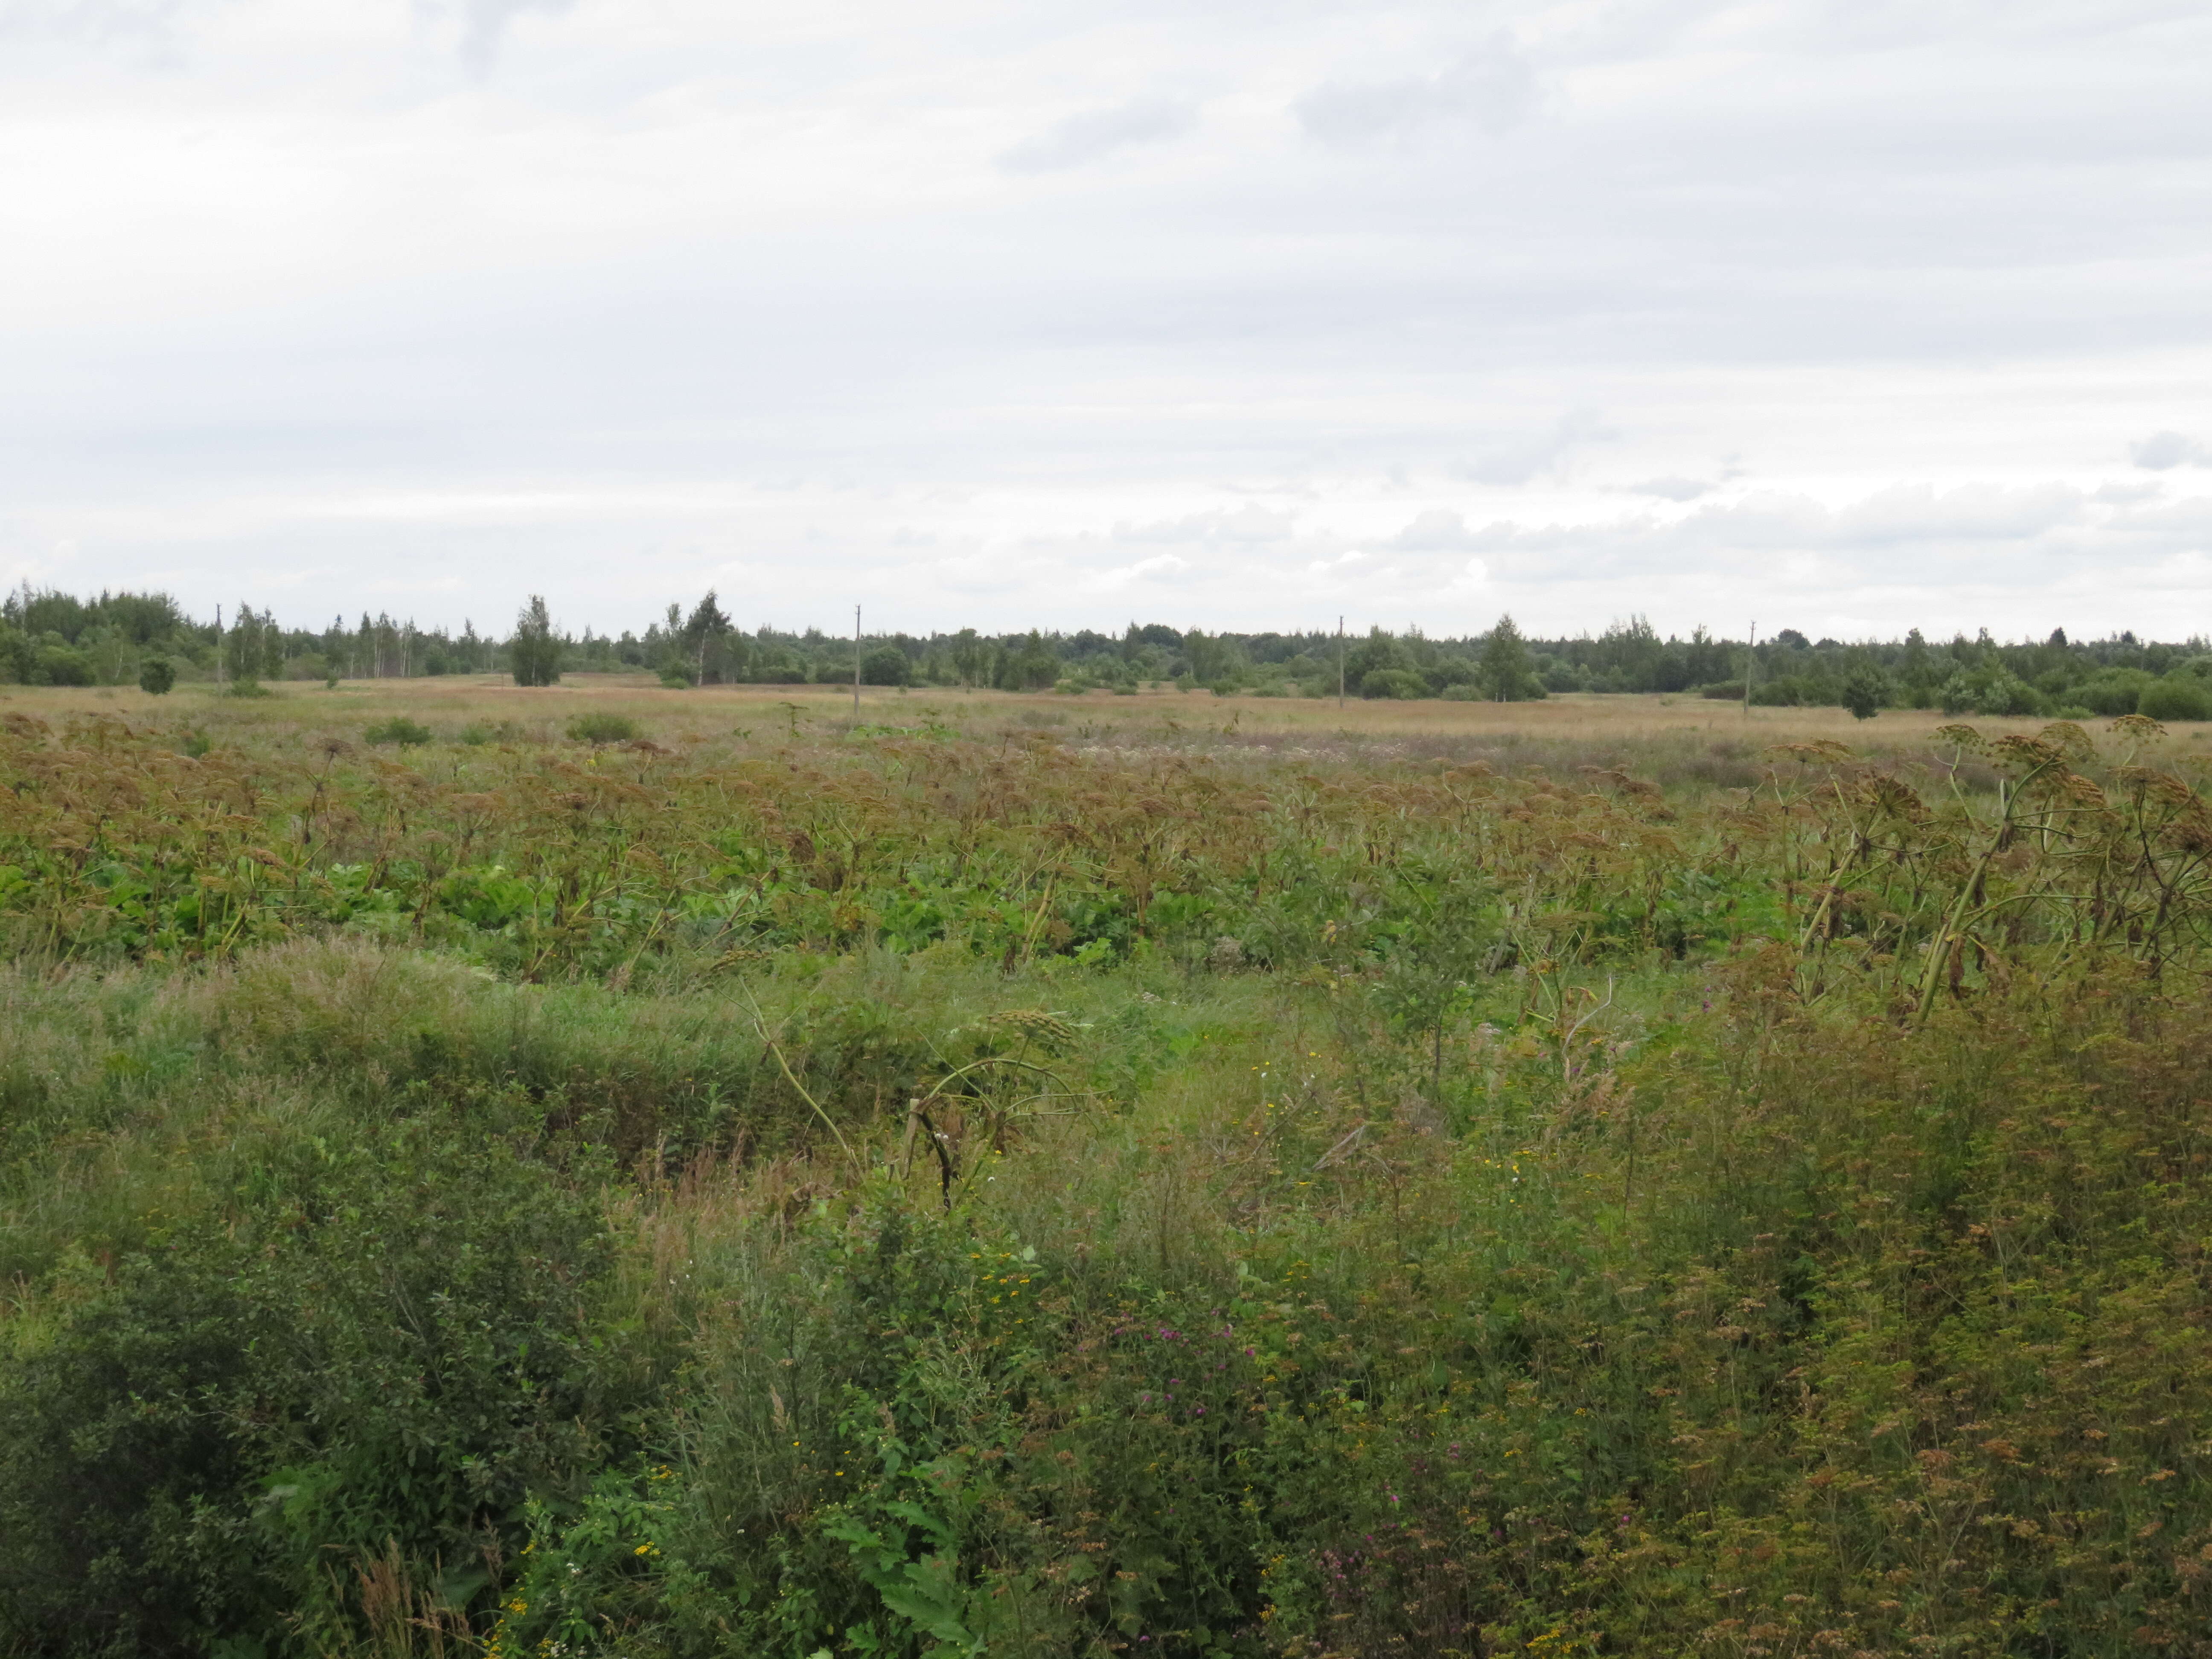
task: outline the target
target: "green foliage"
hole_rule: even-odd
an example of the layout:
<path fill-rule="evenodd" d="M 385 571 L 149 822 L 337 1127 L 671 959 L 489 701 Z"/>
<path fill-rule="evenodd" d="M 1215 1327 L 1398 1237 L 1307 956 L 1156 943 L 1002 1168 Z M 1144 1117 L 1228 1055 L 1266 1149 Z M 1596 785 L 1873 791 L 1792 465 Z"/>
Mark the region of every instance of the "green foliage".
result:
<path fill-rule="evenodd" d="M 1429 686 L 1419 674 L 1408 668 L 1374 668 L 1363 674 L 1358 682 L 1358 694 L 1364 698 L 1419 699 L 1429 696 Z"/>
<path fill-rule="evenodd" d="M 2001 664 L 1992 663 L 1978 670 L 1956 672 L 1944 684 L 1940 694 L 1940 705 L 1945 713 L 2019 717 L 2049 714 L 2055 711 L 2050 698 L 2009 672 Z"/>
<path fill-rule="evenodd" d="M 660 667 L 659 677 L 662 684 L 669 690 L 690 690 L 698 684 L 698 674 L 696 666 L 689 661 L 673 660 Z"/>
<path fill-rule="evenodd" d="M 0 1388 L 0 1640 L 44 1652 L 186 1651 L 222 1638 L 319 1650 L 360 1617 L 356 1572 L 388 1545 L 456 1607 L 486 1601 L 493 1563 L 523 1542 L 526 1495 L 574 1490 L 584 1471 L 620 1446 L 621 1372 L 599 1358 L 584 1328 L 588 1294 L 611 1263 L 604 1221 L 593 1196 L 528 1155 L 535 1131 L 526 1115 L 488 1111 L 467 1128 L 436 1111 L 269 1147 L 236 1194 L 150 1223 L 90 1281 L 63 1271 L 17 1330 Z"/>
<path fill-rule="evenodd" d="M 519 686 L 542 687 L 556 684 L 561 677 L 562 642 L 556 634 L 543 596 L 532 595 L 519 614 L 514 632 L 508 643 L 509 666 L 514 683 Z"/>
<path fill-rule="evenodd" d="M 568 721 L 565 734 L 573 741 L 591 744 L 594 746 L 635 740 L 641 735 L 636 722 L 629 717 L 610 712 L 599 711 L 580 714 Z"/>
<path fill-rule="evenodd" d="M 1890 693 L 1885 676 L 1871 665 L 1862 665 L 1854 669 L 1844 683 L 1841 696 L 1842 704 L 1856 719 L 1863 720 L 1874 718 Z"/>
<path fill-rule="evenodd" d="M 717 739 L 584 754 L 526 729 L 408 765 L 350 750 L 294 703 L 208 714 L 219 733 L 0 719 L 0 1653 L 898 1655 L 1923 1652 L 1978 1659 L 2185 1651 L 2212 1612 L 2208 1172 L 2212 823 L 2186 741 L 2141 718 L 1994 738 L 1960 725 L 1871 757 L 1825 738 L 1771 749 L 1513 746 L 1511 764 L 1381 750 L 1168 742 L 1098 742 L 1080 705 L 969 734 L 934 708 L 912 726 Z M 1442 674 L 1413 639 L 1367 674 Z"/>
<path fill-rule="evenodd" d="M 2115 717 L 2136 713 L 2143 689 L 2154 683 L 2156 678 L 2137 668 L 2107 668 L 2070 688 L 2066 696 L 2099 716 Z"/>
<path fill-rule="evenodd" d="M 883 646 L 868 652 L 861 660 L 861 679 L 866 685 L 898 686 L 910 684 L 912 678 L 911 665 L 906 653 L 894 646 Z"/>
<path fill-rule="evenodd" d="M 2212 684 L 2189 673 L 2175 672 L 2159 679 L 2142 688 L 2136 711 L 2146 718 L 2162 722 L 2212 720 Z"/>
<path fill-rule="evenodd" d="M 1535 677 L 1522 636 L 1510 615 L 1501 616 L 1485 643 L 1480 661 L 1480 684 L 1493 700 L 1503 702 L 1521 701 L 1544 695 L 1543 688 Z"/>
<path fill-rule="evenodd" d="M 234 695 L 252 696 L 261 678 L 282 678 L 285 657 L 284 636 L 270 612 L 256 612 L 251 606 L 242 604 L 222 635 L 221 659 Z"/>
<path fill-rule="evenodd" d="M 155 655 L 146 658 L 140 669 L 138 683 L 142 690 L 152 696 L 165 696 L 173 688 L 176 679 L 174 665 L 165 657 Z"/>
<path fill-rule="evenodd" d="M 404 715 L 394 715 L 384 721 L 372 725 L 364 729 L 364 740 L 373 745 L 419 746 L 432 742 L 434 734 L 429 728 Z"/>

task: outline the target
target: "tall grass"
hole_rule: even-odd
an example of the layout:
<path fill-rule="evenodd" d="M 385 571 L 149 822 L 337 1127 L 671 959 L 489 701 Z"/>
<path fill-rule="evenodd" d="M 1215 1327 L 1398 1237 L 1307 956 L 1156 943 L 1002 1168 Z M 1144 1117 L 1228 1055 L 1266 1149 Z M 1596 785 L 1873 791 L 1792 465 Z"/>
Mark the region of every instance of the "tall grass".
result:
<path fill-rule="evenodd" d="M 1437 763 L 1415 732 L 1277 745 L 1238 732 L 1002 730 L 774 732 L 599 748 L 519 731 L 398 765 L 321 741 L 301 691 L 244 712 L 196 759 L 165 729 L 17 727 L 3 895 L 20 949 L 0 978 L 0 1642 L 8 1653 L 665 1655 L 2127 1654 L 2204 1652 L 2212 1591 L 2207 1386 L 2204 816 L 2184 748 L 2154 732 L 1951 734 L 1907 753 L 1716 750 L 1720 738 L 1521 736 L 1517 756 Z"/>

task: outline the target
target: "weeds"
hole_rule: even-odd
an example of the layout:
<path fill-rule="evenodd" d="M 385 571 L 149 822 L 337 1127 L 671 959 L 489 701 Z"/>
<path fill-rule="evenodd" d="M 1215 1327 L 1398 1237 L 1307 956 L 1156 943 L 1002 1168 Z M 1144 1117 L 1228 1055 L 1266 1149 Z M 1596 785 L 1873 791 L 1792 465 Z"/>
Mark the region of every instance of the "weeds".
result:
<path fill-rule="evenodd" d="M 194 740 L 184 728 L 8 718 L 0 741 L 0 909 L 15 949 L 0 1012 L 0 1651 L 30 1653 L 1108 1655 L 2198 1653 L 2212 1606 L 2207 1170 L 2206 809 L 2168 740 L 2146 722 L 1993 735 L 1957 727 L 1920 752 L 1863 756 L 1821 737 L 1763 753 L 1549 753 L 1547 762 L 1118 744 L 990 720 L 805 735 L 798 703 L 760 742 L 615 734 L 585 750 L 478 720 L 454 746 L 366 754 L 292 703 Z"/>

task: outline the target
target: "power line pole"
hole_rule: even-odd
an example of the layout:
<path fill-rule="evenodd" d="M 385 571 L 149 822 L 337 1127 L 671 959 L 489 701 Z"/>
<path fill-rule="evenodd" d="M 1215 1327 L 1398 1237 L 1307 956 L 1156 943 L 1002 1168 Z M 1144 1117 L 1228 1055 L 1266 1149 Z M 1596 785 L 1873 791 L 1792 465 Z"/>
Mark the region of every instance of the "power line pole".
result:
<path fill-rule="evenodd" d="M 1346 697 L 1344 618 L 1340 614 L 1337 632 L 1337 641 L 1339 647 L 1339 702 L 1340 711 L 1344 708 Z"/>
<path fill-rule="evenodd" d="M 856 604 L 855 611 L 854 674 L 853 689 L 853 714 L 855 722 L 859 720 L 861 678 L 861 607 Z"/>
<path fill-rule="evenodd" d="M 1744 716 L 1747 720 L 1751 708 L 1751 691 L 1755 668 L 1756 620 L 1750 624 L 1750 641 L 1747 651 L 1747 660 L 1744 678 L 1744 693 L 1743 711 Z"/>

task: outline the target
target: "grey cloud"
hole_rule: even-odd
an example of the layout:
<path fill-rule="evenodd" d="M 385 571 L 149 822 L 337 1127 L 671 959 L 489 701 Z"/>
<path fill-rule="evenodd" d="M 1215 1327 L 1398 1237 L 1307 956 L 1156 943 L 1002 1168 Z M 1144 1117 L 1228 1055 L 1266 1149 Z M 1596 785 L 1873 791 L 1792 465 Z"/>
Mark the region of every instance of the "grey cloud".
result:
<path fill-rule="evenodd" d="M 2100 504 L 2120 506 L 2132 506 L 2158 498 L 2163 491 L 2164 485 L 2156 480 L 2125 484 L 2109 483 L 2099 488 L 2089 499 Z"/>
<path fill-rule="evenodd" d="M 1149 524 L 1117 524 L 1113 533 L 1116 540 L 1126 542 L 1168 543 L 1222 541 L 1245 543 L 1279 541 L 1290 536 L 1294 522 L 1293 515 L 1249 504 L 1233 511 L 1212 511 Z"/>
<path fill-rule="evenodd" d="M 462 27 L 459 55 L 464 66 L 474 76 L 488 75 L 493 66 L 507 27 L 516 18 L 530 12 L 556 17 L 568 11 L 573 0 L 465 0 L 461 8 Z"/>
<path fill-rule="evenodd" d="M 2179 432 L 2164 430 L 2130 446 L 2130 457 L 2136 466 L 2148 470 L 2166 471 L 2186 465 L 2201 466 L 2212 465 L 2212 448 Z"/>
<path fill-rule="evenodd" d="M 1494 137 L 1522 123 L 1534 106 L 1536 88 L 1534 73 L 1508 33 L 1501 33 L 1437 75 L 1369 82 L 1333 81 L 1314 88 L 1296 101 L 1294 111 L 1307 133 L 1327 143 L 1343 143 L 1382 137 L 1444 121 L 1464 119 Z"/>
<path fill-rule="evenodd" d="M 2073 548 L 2079 538 L 2145 527 L 2126 515 L 2092 516 L 2095 498 L 2069 486 L 2054 485 L 2014 489 L 1967 486 L 1942 492 L 1924 486 L 1898 486 L 1835 507 L 1796 493 L 1762 492 L 1737 501 L 1705 506 L 1676 520 L 1636 515 L 1592 524 L 1528 524 L 1498 520 L 1470 533 L 1469 546 L 1544 564 L 1547 556 L 1572 556 L 1578 577 L 1593 578 L 1686 568 L 1717 569 L 1715 559 L 1773 562 L 1808 556 L 1856 573 L 1858 580 L 1940 580 L 1944 562 L 1979 565 L 1999 546 L 2023 558 L 2042 558 L 2055 548 Z M 2014 571 L 2009 580 L 2027 584 L 2035 579 Z"/>
<path fill-rule="evenodd" d="M 1414 551 L 1444 551 L 1465 550 L 1475 546 L 1475 538 L 1460 512 L 1444 508 L 1431 508 L 1420 514 L 1390 541 L 1394 548 Z"/>
<path fill-rule="evenodd" d="M 1069 117 L 1002 154 L 999 163 L 1009 171 L 1024 173 L 1064 170 L 1092 162 L 1122 149 L 1173 139 L 1190 131 L 1196 124 L 1196 108 L 1188 103 L 1168 100 L 1141 100 L 1111 107 L 1083 112 Z"/>
<path fill-rule="evenodd" d="M 1623 487 L 1629 493 L 1649 495 L 1676 502 L 1686 502 L 1696 500 L 1710 493 L 1717 486 L 1708 482 L 1677 477 L 1662 477 L 1652 478 Z"/>
<path fill-rule="evenodd" d="M 183 0 L 0 0 L 0 39 L 104 40 L 150 36 L 165 39 Z"/>
<path fill-rule="evenodd" d="M 1607 426 L 1598 410 L 1587 409 L 1569 411 L 1549 432 L 1525 442 L 1497 449 L 1463 462 L 1456 469 L 1462 476 L 1480 483 L 1505 486 L 1526 484 L 1540 474 L 1558 469 L 1577 448 L 1592 443 L 1614 441 L 1620 434 Z"/>

